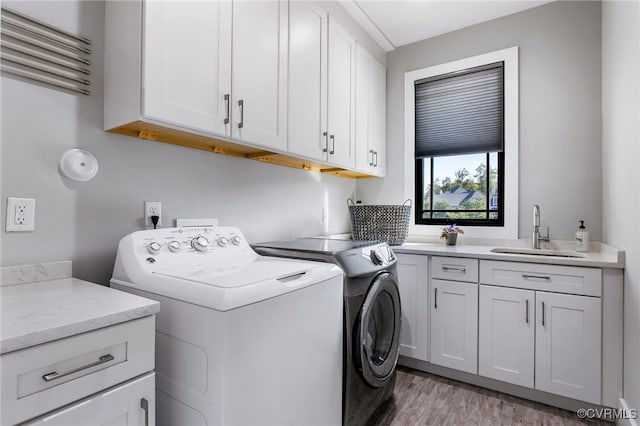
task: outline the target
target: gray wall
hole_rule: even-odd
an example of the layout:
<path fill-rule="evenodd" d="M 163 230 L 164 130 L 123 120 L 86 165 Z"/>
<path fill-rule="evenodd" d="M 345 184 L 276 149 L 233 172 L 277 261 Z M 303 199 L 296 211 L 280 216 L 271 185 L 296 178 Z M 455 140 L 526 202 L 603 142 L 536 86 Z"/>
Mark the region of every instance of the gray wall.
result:
<path fill-rule="evenodd" d="M 355 194 L 356 181 L 164 144 L 110 134 L 103 132 L 103 85 L 104 3 L 96 1 L 2 2 L 8 6 L 65 29 L 85 35 L 93 41 L 92 96 L 75 95 L 6 76 L 2 76 L 1 185 L 2 212 L 1 261 L 2 266 L 57 260 L 72 259 L 74 276 L 100 283 L 107 283 L 110 277 L 118 241 L 123 235 L 142 228 L 143 200 L 162 200 L 163 226 L 178 217 L 217 217 L 221 225 L 239 226 L 251 242 L 333 233 L 347 232 L 350 228 L 346 200 Z M 59 175 L 57 167 L 62 152 L 75 147 L 87 149 L 97 157 L 100 167 L 98 175 L 91 181 L 80 183 L 67 180 Z M 32 233 L 6 233 L 4 223 L 6 200 L 8 196 L 36 198 L 36 230 Z M 341 16 L 341 23 L 348 28 L 361 32 L 347 17 Z M 322 222 L 322 208 L 328 208 L 328 222 Z M 380 48 L 375 55 L 385 58 Z M 372 46 L 372 40 L 364 40 L 364 44 Z"/>
<path fill-rule="evenodd" d="M 638 2 L 604 1 L 602 8 L 602 42 L 603 146 L 603 212 L 604 216 L 603 233 L 605 242 L 625 249 L 627 257 L 624 280 L 624 397 L 629 407 L 640 409 L 640 371 L 637 364 L 640 359 L 640 332 L 638 326 L 640 322 L 640 228 L 637 223 L 640 216 L 640 22 L 640 6 Z"/>
<path fill-rule="evenodd" d="M 584 219 L 595 240 L 600 240 L 602 223 L 601 148 L 601 101 L 600 2 L 559 1 L 405 46 L 387 54 L 387 177 L 383 180 L 368 180 L 358 182 L 358 198 L 367 203 L 397 203 L 403 201 L 404 145 L 404 73 L 410 71 L 519 45 L 520 87 L 519 238 L 530 238 L 532 204 L 541 204 L 543 227 L 550 226 L 552 239 L 574 239 L 578 219 Z"/>

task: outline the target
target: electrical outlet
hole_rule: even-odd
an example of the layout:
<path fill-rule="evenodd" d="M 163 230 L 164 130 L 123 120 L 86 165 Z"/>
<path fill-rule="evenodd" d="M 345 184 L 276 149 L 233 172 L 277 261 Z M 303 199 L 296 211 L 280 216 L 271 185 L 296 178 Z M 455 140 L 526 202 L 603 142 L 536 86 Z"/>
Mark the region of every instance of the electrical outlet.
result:
<path fill-rule="evenodd" d="M 144 201 L 144 208 L 145 226 L 153 228 L 153 223 L 150 216 L 158 216 L 159 218 L 157 225 L 158 226 L 162 225 L 161 206 L 161 201 Z"/>
<path fill-rule="evenodd" d="M 35 225 L 35 199 L 17 198 L 10 197 L 7 199 L 6 222 L 6 232 L 27 232 L 34 231 Z"/>

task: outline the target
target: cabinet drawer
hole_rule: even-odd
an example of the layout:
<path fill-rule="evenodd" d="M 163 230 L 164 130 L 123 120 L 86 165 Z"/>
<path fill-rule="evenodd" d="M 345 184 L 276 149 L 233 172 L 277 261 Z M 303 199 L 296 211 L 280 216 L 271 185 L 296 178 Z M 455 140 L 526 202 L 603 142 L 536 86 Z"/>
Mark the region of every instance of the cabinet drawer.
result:
<path fill-rule="evenodd" d="M 432 266 L 432 278 L 448 280 L 471 282 L 478 282 L 478 259 L 434 256 L 431 258 Z"/>
<path fill-rule="evenodd" d="M 8 353 L 1 355 L 2 391 L 2 424 L 11 425 L 27 420 L 107 388 L 154 369 L 155 316 L 144 318 L 120 324 Z"/>
<path fill-rule="evenodd" d="M 90 425 L 145 426 L 155 426 L 155 373 L 150 373 L 144 376 L 84 399 L 72 405 L 59 409 L 26 423 L 20 426 L 86 426 Z"/>
<path fill-rule="evenodd" d="M 592 296 L 601 296 L 602 269 L 566 266 L 483 260 L 480 263 L 480 280 L 481 284 L 487 284 L 536 290 Z"/>

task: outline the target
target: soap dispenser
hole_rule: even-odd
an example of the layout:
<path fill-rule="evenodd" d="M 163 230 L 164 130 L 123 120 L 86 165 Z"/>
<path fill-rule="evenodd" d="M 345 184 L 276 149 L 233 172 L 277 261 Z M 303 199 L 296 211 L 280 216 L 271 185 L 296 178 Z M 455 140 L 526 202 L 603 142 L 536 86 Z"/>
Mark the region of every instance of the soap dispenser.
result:
<path fill-rule="evenodd" d="M 576 251 L 581 252 L 588 252 L 589 248 L 589 239 L 590 241 L 589 233 L 584 225 L 584 220 L 580 220 L 580 225 L 578 230 L 577 230 L 575 239 L 576 243 Z"/>

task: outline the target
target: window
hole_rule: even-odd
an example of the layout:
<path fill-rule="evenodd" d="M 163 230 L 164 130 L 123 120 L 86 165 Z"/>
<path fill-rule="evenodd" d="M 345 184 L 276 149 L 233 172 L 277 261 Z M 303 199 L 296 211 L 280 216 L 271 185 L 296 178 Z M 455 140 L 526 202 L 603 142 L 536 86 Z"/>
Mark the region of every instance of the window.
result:
<path fill-rule="evenodd" d="M 464 225 L 469 237 L 518 238 L 518 114 L 518 47 L 506 49 L 406 72 L 404 86 L 404 144 L 404 196 L 416 201 L 409 233 L 416 235 L 438 235 L 443 224 L 454 223 Z"/>
<path fill-rule="evenodd" d="M 454 222 L 460 225 L 500 226 L 504 224 L 502 189 L 504 162 L 504 62 L 499 62 L 455 72 L 451 72 L 415 81 L 415 165 L 416 183 L 415 188 L 416 224 L 445 224 Z"/>

